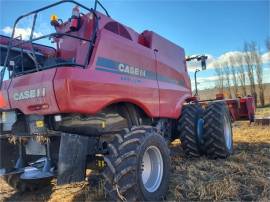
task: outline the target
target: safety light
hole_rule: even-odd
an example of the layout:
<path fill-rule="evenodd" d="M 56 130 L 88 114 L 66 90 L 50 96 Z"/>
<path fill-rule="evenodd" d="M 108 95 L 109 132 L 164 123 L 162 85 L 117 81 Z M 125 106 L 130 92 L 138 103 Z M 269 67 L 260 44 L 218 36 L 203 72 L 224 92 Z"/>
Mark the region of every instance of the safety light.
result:
<path fill-rule="evenodd" d="M 0 108 L 3 108 L 7 106 L 6 100 L 5 99 L 1 91 L 0 93 Z"/>
<path fill-rule="evenodd" d="M 51 15 L 50 19 L 51 21 L 51 25 L 56 26 L 54 27 L 59 26 L 58 17 L 57 15 Z"/>
<path fill-rule="evenodd" d="M 51 21 L 57 21 L 58 20 L 58 16 L 56 15 L 51 15 Z"/>

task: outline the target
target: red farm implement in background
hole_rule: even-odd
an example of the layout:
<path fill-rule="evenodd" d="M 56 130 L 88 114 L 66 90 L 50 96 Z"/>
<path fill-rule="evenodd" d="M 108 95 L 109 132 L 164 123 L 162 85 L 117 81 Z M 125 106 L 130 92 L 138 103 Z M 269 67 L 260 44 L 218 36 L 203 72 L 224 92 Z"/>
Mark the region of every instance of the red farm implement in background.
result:
<path fill-rule="evenodd" d="M 255 113 L 256 107 L 254 102 L 254 98 L 251 96 L 232 98 L 234 99 L 226 99 L 223 93 L 216 94 L 216 98 L 214 99 L 200 100 L 198 95 L 197 78 L 197 73 L 201 70 L 197 69 L 196 69 L 194 77 L 195 77 L 195 92 L 194 97 L 190 98 L 189 99 L 193 101 L 197 100 L 202 106 L 208 105 L 209 102 L 218 101 L 222 101 L 226 103 L 228 107 L 229 111 L 232 121 L 243 120 L 249 120 L 250 122 L 254 122 L 255 118 Z M 189 57 L 185 60 L 189 61 L 194 60 L 201 61 L 202 65 L 202 70 L 206 70 L 206 64 L 207 56 L 201 55 L 203 56 L 199 56 Z"/>
<path fill-rule="evenodd" d="M 245 120 L 249 120 L 250 122 L 254 122 L 255 114 L 255 109 L 254 98 L 252 97 L 242 97 L 231 99 L 225 99 L 224 95 L 222 94 L 217 94 L 216 97 L 216 99 L 208 100 L 199 100 L 199 104 L 200 103 L 203 105 L 207 104 L 208 102 L 220 100 L 220 101 L 224 101 L 227 105 L 229 110 L 232 121 Z"/>

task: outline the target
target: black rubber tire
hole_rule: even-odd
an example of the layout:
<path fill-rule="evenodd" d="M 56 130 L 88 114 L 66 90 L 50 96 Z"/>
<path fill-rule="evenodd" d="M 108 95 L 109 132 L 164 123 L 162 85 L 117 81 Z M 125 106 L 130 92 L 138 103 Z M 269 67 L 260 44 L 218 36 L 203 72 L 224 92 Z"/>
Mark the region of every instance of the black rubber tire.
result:
<path fill-rule="evenodd" d="M 205 139 L 204 145 L 206 153 L 207 156 L 212 159 L 221 158 L 225 158 L 232 154 L 233 152 L 233 137 L 231 121 L 229 112 L 227 106 L 225 102 L 213 102 L 208 105 L 204 113 L 204 141 Z M 226 122 L 227 122 L 228 131 L 229 131 L 231 139 L 229 146 L 227 146 L 226 141 L 226 136 L 225 132 Z"/>
<path fill-rule="evenodd" d="M 197 123 L 200 118 L 202 118 L 203 112 L 203 110 L 199 104 L 189 104 L 183 106 L 182 113 L 178 122 L 177 130 L 179 134 L 179 137 L 181 141 L 181 145 L 186 156 L 190 158 L 194 158 L 199 157 L 204 153 L 202 145 L 199 140 L 197 134 Z"/>
<path fill-rule="evenodd" d="M 122 116 L 126 119 L 128 123 L 128 127 L 131 128 L 132 126 L 136 126 L 140 125 L 140 122 L 138 112 L 134 106 L 130 104 L 124 104 L 119 106 L 119 111 Z"/>
<path fill-rule="evenodd" d="M 114 135 L 113 140 L 108 143 L 108 148 L 109 154 L 103 157 L 107 165 L 103 172 L 103 174 L 105 181 L 105 190 L 106 198 L 115 201 L 156 201 L 164 199 L 168 189 L 170 169 L 170 156 L 168 146 L 163 137 L 158 134 L 151 126 L 134 126 L 130 131 L 126 129 L 123 133 Z M 155 191 L 150 193 L 145 188 L 142 181 L 141 176 L 142 169 L 141 166 L 143 155 L 147 148 L 152 145 L 156 146 L 161 153 L 163 161 L 163 176 L 159 188 Z"/>

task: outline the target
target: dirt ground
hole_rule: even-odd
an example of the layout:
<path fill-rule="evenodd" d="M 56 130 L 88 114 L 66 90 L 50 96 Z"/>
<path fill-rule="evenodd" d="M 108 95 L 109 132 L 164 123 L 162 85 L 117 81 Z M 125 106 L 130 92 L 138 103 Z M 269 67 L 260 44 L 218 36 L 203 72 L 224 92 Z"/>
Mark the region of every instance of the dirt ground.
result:
<path fill-rule="evenodd" d="M 180 147 L 180 142 L 176 141 L 171 145 L 172 149 L 172 174 L 170 180 L 170 186 L 166 200 L 169 201 L 186 201 L 211 200 L 256 201 L 270 201 L 270 126 L 259 126 L 251 125 L 247 122 L 235 122 L 233 127 L 234 133 L 234 154 L 226 160 L 209 160 L 204 157 L 192 160 L 185 158 Z M 52 182 L 52 186 L 30 193 L 19 194 L 10 188 L 4 181 L 0 180 L 0 201 L 50 201 L 54 202 L 61 201 L 100 201 L 104 200 L 102 189 L 102 182 L 97 186 L 92 186 L 87 183 L 74 184 L 60 187 L 55 185 L 55 181 Z M 258 110 L 259 115 L 270 116 L 270 108 Z"/>

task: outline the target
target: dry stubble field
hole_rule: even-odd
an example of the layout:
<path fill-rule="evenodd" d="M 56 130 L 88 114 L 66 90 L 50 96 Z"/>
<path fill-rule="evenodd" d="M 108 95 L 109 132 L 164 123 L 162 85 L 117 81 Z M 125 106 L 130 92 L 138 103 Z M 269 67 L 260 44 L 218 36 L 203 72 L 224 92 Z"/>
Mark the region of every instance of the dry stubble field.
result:
<path fill-rule="evenodd" d="M 172 174 L 170 180 L 170 187 L 166 200 L 171 201 L 187 201 L 210 200 L 257 201 L 270 201 L 270 126 L 257 126 L 251 125 L 247 122 L 236 122 L 233 127 L 234 133 L 234 154 L 226 160 L 209 160 L 204 157 L 197 159 L 191 160 L 184 157 L 183 153 L 179 147 L 180 142 L 176 141 L 172 144 Z M 87 183 L 76 184 L 59 187 L 53 182 L 51 187 L 36 191 L 33 193 L 27 193 L 21 194 L 17 193 L 0 179 L 0 201 L 95 201 L 100 201 L 104 200 L 102 189 L 102 184 L 93 187 Z M 259 115 L 270 116 L 270 108 L 257 110 Z"/>

